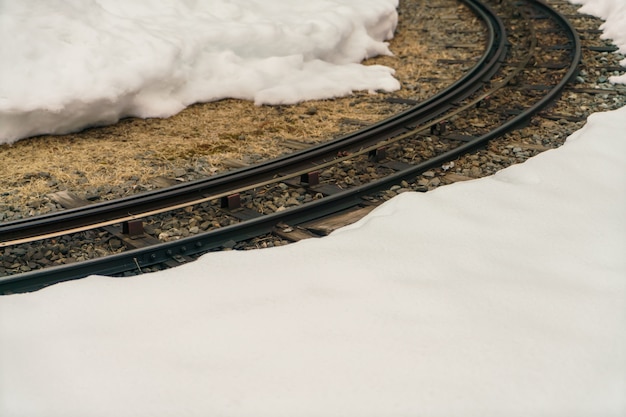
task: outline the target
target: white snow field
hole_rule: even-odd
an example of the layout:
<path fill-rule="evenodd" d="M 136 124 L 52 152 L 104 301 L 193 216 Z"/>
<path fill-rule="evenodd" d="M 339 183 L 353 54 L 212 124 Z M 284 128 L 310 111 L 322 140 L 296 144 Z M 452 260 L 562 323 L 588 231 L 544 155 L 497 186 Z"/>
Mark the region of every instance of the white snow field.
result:
<path fill-rule="evenodd" d="M 598 113 L 559 150 L 549 151 L 488 178 L 447 186 L 425 194 L 405 193 L 391 200 L 360 221 L 325 237 L 269 250 L 211 253 L 192 263 L 171 270 L 130 278 L 95 277 L 59 284 L 34 293 L 0 297 L 0 415 L 8 417 L 129 416 L 494 416 L 623 416 L 626 409 L 626 164 L 626 107 L 611 113 Z"/>
<path fill-rule="evenodd" d="M 0 297 L 0 417 L 314 416 L 326 416 L 623 417 L 626 413 L 626 109 L 593 114 L 584 128 L 572 135 L 563 146 L 482 179 L 454 184 L 426 193 L 404 193 L 381 206 L 360 221 L 326 237 L 270 249 L 211 253 L 194 262 L 171 270 L 129 278 L 94 277 L 55 285 L 33 293 Z M 612 22 L 625 27 L 626 19 Z"/>

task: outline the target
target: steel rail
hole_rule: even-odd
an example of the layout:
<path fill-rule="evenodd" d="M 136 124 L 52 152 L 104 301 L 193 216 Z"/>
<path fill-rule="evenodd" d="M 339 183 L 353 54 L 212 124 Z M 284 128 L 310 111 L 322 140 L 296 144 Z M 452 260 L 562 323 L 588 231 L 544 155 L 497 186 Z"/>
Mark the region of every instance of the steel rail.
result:
<path fill-rule="evenodd" d="M 345 136 L 301 151 L 252 166 L 224 173 L 200 180 L 113 200 L 0 224 L 0 248 L 13 245 L 95 228 L 169 211 L 172 206 L 181 207 L 196 204 L 200 200 L 228 193 L 235 189 L 253 188 L 279 174 L 293 174 L 302 171 L 307 166 L 314 170 L 317 164 L 336 157 L 338 153 L 360 148 L 410 130 L 411 125 L 424 123 L 449 109 L 456 102 L 470 95 L 482 86 L 498 69 L 507 51 L 504 23 L 486 6 L 477 0 L 462 0 L 482 19 L 488 30 L 487 46 L 486 51 L 468 73 L 438 94 L 397 115 Z"/>
<path fill-rule="evenodd" d="M 568 33 L 572 42 L 571 64 L 556 86 L 548 93 L 530 107 L 493 130 L 462 145 L 428 160 L 369 184 L 353 188 L 298 207 L 291 208 L 284 211 L 267 215 L 186 238 L 143 249 L 137 249 L 106 257 L 7 277 L 0 279 L 0 294 L 34 290 L 53 283 L 81 278 L 95 273 L 110 275 L 132 270 L 136 270 L 169 260 L 176 255 L 191 255 L 218 249 L 230 241 L 242 240 L 269 232 L 280 222 L 296 226 L 363 203 L 362 197 L 387 188 L 403 179 L 411 178 L 427 170 L 440 165 L 460 155 L 476 148 L 523 123 L 550 103 L 559 95 L 571 78 L 575 76 L 581 56 L 581 44 L 577 34 L 567 19 L 555 11 L 542 0 L 526 0 L 553 17 Z"/>

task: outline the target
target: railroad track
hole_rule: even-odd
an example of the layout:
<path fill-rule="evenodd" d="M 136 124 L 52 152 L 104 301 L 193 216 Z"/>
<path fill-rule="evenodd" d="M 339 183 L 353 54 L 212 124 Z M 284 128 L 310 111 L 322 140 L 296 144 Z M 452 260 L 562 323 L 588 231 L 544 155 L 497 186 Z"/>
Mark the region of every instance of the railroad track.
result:
<path fill-rule="evenodd" d="M 114 275 L 130 271 L 140 271 L 152 265 L 182 262 L 193 255 L 223 248 L 240 241 L 273 231 L 279 225 L 283 232 L 328 215 L 367 205 L 369 196 L 444 164 L 523 124 L 555 100 L 575 73 L 581 56 L 580 40 L 568 20 L 540 0 L 510 2 L 494 1 L 487 5 L 474 0 L 464 0 L 480 20 L 488 34 L 483 55 L 468 61 L 447 63 L 469 67 L 466 75 L 437 95 L 418 103 L 404 102 L 411 108 L 386 120 L 335 140 L 276 159 L 201 180 L 108 202 L 88 205 L 46 215 L 0 224 L 0 248 L 104 228 L 115 235 L 126 234 L 124 239 L 132 249 L 110 256 L 0 278 L 0 294 L 29 291 L 57 282 L 79 278 L 92 274 Z M 196 209 L 222 220 L 212 223 L 208 230 L 177 240 L 156 244 L 157 239 L 144 238 L 144 228 L 164 213 L 174 212 L 176 216 L 192 215 Z M 271 206 L 276 193 L 287 193 L 297 188 L 299 198 L 289 208 Z"/>

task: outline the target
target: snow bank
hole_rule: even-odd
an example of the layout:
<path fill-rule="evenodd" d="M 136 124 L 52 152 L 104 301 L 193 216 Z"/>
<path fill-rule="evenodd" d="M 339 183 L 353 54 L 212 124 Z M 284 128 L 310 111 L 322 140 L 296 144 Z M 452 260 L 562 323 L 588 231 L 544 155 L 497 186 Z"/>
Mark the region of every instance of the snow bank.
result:
<path fill-rule="evenodd" d="M 309 2 L 277 0 L 141 1 L 104 0 L 93 2 L 74 0 L 4 0 L 0 5 L 0 98 L 0 143 L 10 143 L 24 137 L 46 133 L 67 133 L 92 125 L 110 124 L 125 116 L 152 117 L 167 117 L 196 102 L 211 101 L 228 97 L 254 100 L 256 104 L 282 104 L 347 95 L 355 90 L 396 90 L 400 86 L 389 67 L 360 65 L 363 59 L 390 52 L 384 40 L 392 37 L 397 21 L 397 0 L 320 0 Z"/>
<path fill-rule="evenodd" d="M 56 285 L 33 294 L 0 296 L 0 415 L 8 417 L 135 416 L 405 416 L 409 415 L 499 417 L 591 416 L 622 417 L 626 411 L 626 197 L 626 142 L 624 138 L 626 107 L 618 111 L 590 116 L 589 123 L 560 149 L 547 152 L 490 177 L 440 188 L 427 194 L 406 193 L 394 198 L 354 225 L 335 232 L 329 237 L 266 250 L 211 253 L 195 262 L 170 270 L 127 279 L 96 277 Z"/>

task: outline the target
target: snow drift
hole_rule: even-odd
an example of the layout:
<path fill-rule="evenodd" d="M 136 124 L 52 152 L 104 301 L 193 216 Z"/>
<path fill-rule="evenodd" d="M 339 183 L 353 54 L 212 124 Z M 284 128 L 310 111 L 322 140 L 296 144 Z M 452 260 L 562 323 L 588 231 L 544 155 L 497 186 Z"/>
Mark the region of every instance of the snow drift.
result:
<path fill-rule="evenodd" d="M 4 0 L 0 5 L 0 98 L 0 143 L 10 143 L 21 138 L 46 133 L 59 134 L 79 130 L 88 126 L 114 123 L 124 116 L 151 117 L 168 117 L 194 103 L 218 100 L 229 97 L 252 100 L 257 104 L 291 104 L 306 100 L 344 96 L 356 90 L 395 90 L 400 87 L 391 68 L 377 65 L 365 66 L 358 63 L 367 58 L 390 52 L 384 40 L 392 37 L 397 21 L 397 0 L 326 0 L 311 2 L 281 0 L 137 1 L 103 0 L 96 2 L 73 0 Z"/>

